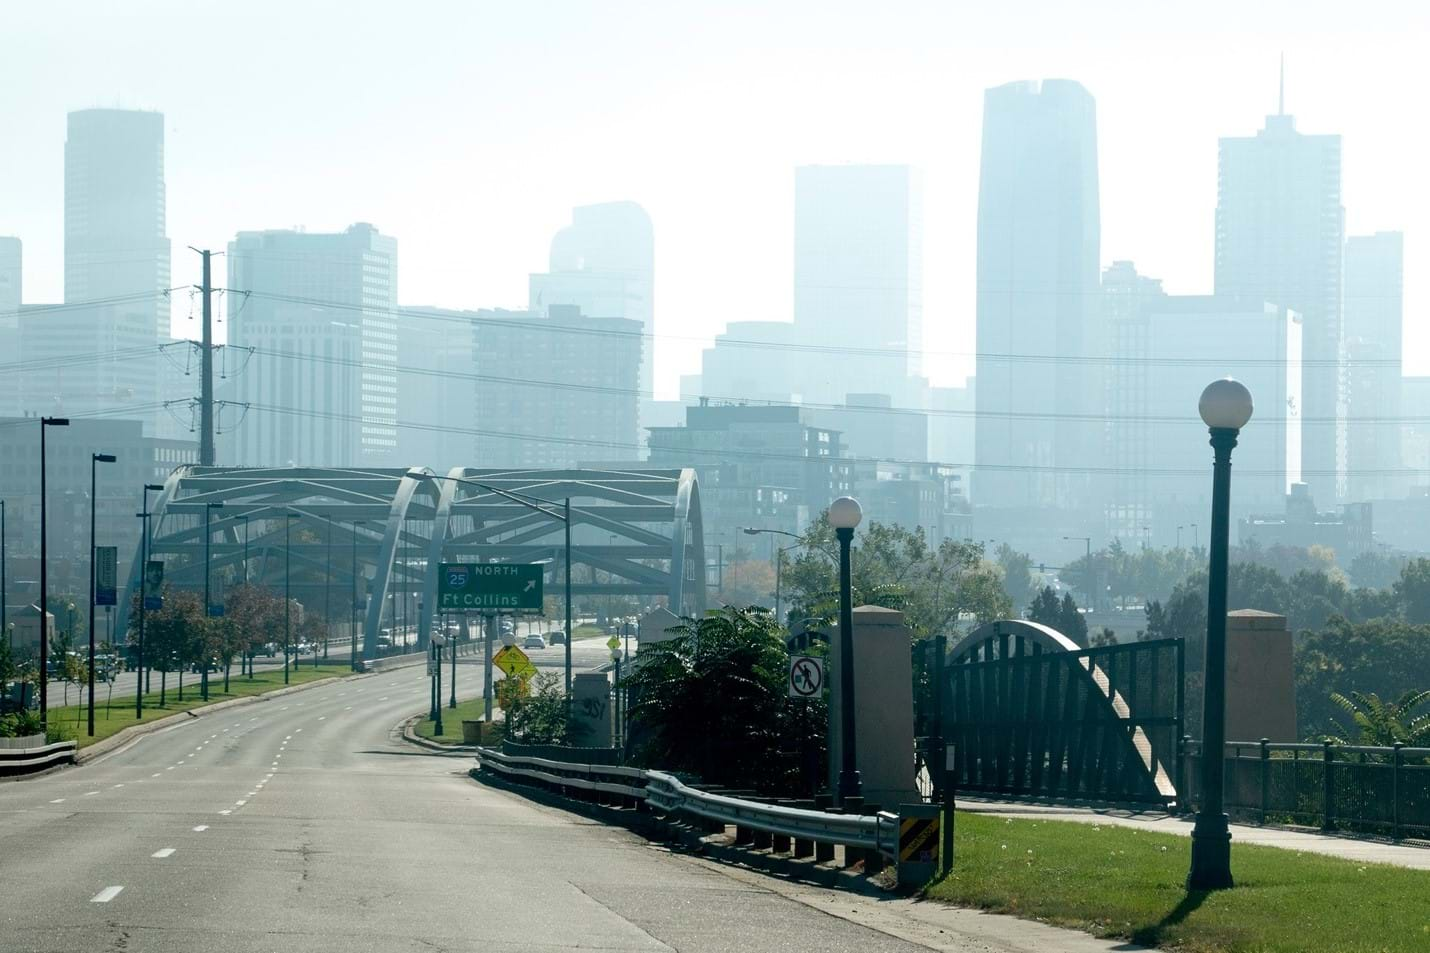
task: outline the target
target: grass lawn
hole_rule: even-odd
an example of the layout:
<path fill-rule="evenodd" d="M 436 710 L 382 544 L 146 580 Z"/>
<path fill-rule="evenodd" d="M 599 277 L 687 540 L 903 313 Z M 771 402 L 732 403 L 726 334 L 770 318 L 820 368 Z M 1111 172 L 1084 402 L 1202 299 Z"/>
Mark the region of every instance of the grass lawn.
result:
<path fill-rule="evenodd" d="M 445 702 L 442 711 L 443 733 L 439 735 L 435 733 L 435 723 L 430 719 L 425 717 L 414 725 L 415 733 L 420 737 L 448 744 L 463 744 L 462 720 L 481 720 L 484 715 L 484 701 L 480 696 L 476 698 L 460 701 L 455 709 L 446 707 Z"/>
<path fill-rule="evenodd" d="M 164 707 L 159 706 L 160 693 L 156 691 L 144 695 L 144 721 L 150 721 L 180 712 L 235 698 L 256 695 L 284 687 L 282 669 L 260 671 L 252 677 L 236 675 L 236 668 L 230 676 L 229 692 L 223 692 L 223 673 L 210 673 L 209 702 L 200 700 L 200 675 L 185 673 L 183 701 L 178 700 L 177 673 L 169 673 Z M 96 686 L 95 734 L 92 738 L 87 735 L 87 705 L 53 706 L 49 709 L 48 722 L 51 729 L 59 728 L 82 748 L 101 740 L 137 723 L 134 716 L 134 695 L 116 696 L 109 703 L 105 690 Z M 329 677 L 351 675 L 350 665 L 344 664 L 304 665 L 290 672 L 290 685 L 298 685 Z M 151 683 L 157 688 L 161 673 L 155 672 Z"/>
<path fill-rule="evenodd" d="M 1188 894 L 1183 886 L 1189 862 L 1189 838 L 1071 822 L 1012 820 L 960 813 L 957 818 L 954 872 L 928 888 L 928 897 L 999 913 L 1007 913 L 1172 950 L 1205 953 L 1301 953 L 1308 951 L 1387 953 L 1430 950 L 1430 872 L 1356 862 L 1295 851 L 1233 843 L 1232 870 L 1237 886 L 1227 891 Z"/>
<path fill-rule="evenodd" d="M 594 638 L 609 638 L 608 633 L 599 626 L 587 623 L 579 624 L 574 627 L 574 638 L 578 640 Z"/>

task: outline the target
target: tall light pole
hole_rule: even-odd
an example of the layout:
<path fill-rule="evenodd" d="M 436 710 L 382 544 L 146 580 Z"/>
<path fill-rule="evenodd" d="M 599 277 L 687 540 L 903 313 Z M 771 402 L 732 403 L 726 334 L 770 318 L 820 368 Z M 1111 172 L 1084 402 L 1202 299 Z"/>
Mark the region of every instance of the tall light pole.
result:
<path fill-rule="evenodd" d="M 7 599 L 6 560 L 6 520 L 5 501 L 0 498 L 0 632 L 8 632 L 6 603 Z"/>
<path fill-rule="evenodd" d="M 352 534 L 351 591 L 350 664 L 352 671 L 357 671 L 357 637 L 358 615 L 357 581 L 358 577 L 357 551 L 358 527 L 366 522 L 362 520 L 354 520 Z"/>
<path fill-rule="evenodd" d="M 144 648 L 145 644 L 145 617 L 148 594 L 147 589 L 150 534 L 149 492 L 154 491 L 162 492 L 164 485 L 154 484 L 146 484 L 143 489 L 142 498 L 142 511 L 136 515 L 141 521 L 141 570 L 140 575 L 141 581 L 139 615 L 139 634 L 137 646 L 136 685 L 136 720 L 142 719 L 143 707 L 143 699 L 146 689 L 144 682 L 145 672 Z"/>
<path fill-rule="evenodd" d="M 783 554 L 794 549 L 803 548 L 812 548 L 832 559 L 835 558 L 825 550 L 810 543 L 800 534 L 772 528 L 743 527 L 742 532 L 747 535 L 780 535 L 789 537 L 798 541 L 794 544 L 776 549 L 774 551 L 776 573 L 775 606 L 775 618 L 777 623 L 783 624 L 782 603 L 782 568 Z"/>
<path fill-rule="evenodd" d="M 1201 800 L 1192 833 L 1191 863 L 1187 879 L 1187 890 L 1214 890 L 1234 886 L 1230 866 L 1230 831 L 1223 805 L 1223 788 L 1225 725 L 1225 669 L 1231 457 L 1239 432 L 1253 415 L 1253 399 L 1245 386 L 1229 377 L 1209 384 L 1199 400 L 1199 413 L 1209 429 L 1211 445 L 1214 451 L 1212 509 L 1209 556 L 1207 635 L 1205 645 L 1203 727 L 1201 754 Z"/>
<path fill-rule="evenodd" d="M 204 593 L 206 628 L 208 619 L 215 616 L 214 609 L 211 598 L 211 514 L 213 510 L 225 508 L 223 502 L 206 502 L 204 513 Z M 209 647 L 206 639 L 202 649 L 203 653 L 201 675 L 201 699 L 208 701 Z"/>
<path fill-rule="evenodd" d="M 285 606 L 284 681 L 285 685 L 289 684 L 290 676 L 291 617 L 291 521 L 300 517 L 296 514 L 285 510 Z"/>
<path fill-rule="evenodd" d="M 1198 524 L 1194 523 L 1190 524 L 1193 531 L 1194 541 L 1193 546 L 1194 550 L 1199 548 L 1199 529 Z"/>
<path fill-rule="evenodd" d="M 68 418 L 40 417 L 40 541 L 39 572 L 39 616 L 40 638 L 39 676 L 40 686 L 40 716 L 42 732 L 47 726 L 47 688 L 49 677 L 47 664 L 49 633 L 48 619 L 47 554 L 46 455 L 46 428 L 53 426 L 69 426 Z"/>
<path fill-rule="evenodd" d="M 325 611 L 323 636 L 324 640 L 323 659 L 327 661 L 331 621 L 332 545 L 332 514 L 324 514 L 327 521 L 325 584 Z M 314 668 L 318 668 L 318 657 L 315 645 L 314 650 Z"/>
<path fill-rule="evenodd" d="M 862 508 L 853 497 L 841 497 L 831 504 L 828 511 L 828 521 L 835 531 L 839 546 L 840 712 L 841 744 L 841 769 L 839 779 L 840 804 L 847 811 L 862 809 L 861 778 L 857 767 L 856 748 L 855 699 L 852 618 L 851 546 L 854 530 L 862 520 Z"/>
<path fill-rule="evenodd" d="M 116 456 L 109 454 L 91 453 L 91 471 L 89 573 L 88 629 L 88 658 L 87 687 L 89 694 L 89 700 L 87 708 L 87 734 L 92 738 L 94 734 L 94 705 L 95 631 L 94 618 L 96 599 L 96 569 L 95 565 L 96 543 L 96 513 L 97 467 L 98 462 L 112 463 L 116 461 Z"/>

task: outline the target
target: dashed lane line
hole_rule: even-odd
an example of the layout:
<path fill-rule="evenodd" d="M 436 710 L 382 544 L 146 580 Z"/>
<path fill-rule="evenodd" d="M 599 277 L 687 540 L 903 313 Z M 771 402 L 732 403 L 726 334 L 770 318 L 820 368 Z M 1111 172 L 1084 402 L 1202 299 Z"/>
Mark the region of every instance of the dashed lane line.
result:
<path fill-rule="evenodd" d="M 174 854 L 176 849 L 171 847 L 167 847 L 159 850 L 150 855 L 153 858 L 162 859 L 170 857 Z"/>
<path fill-rule="evenodd" d="M 105 888 L 91 898 L 90 902 L 97 903 L 107 903 L 113 900 L 125 888 L 121 885 L 113 885 Z"/>
<path fill-rule="evenodd" d="M 203 832 L 209 829 L 209 825 L 198 825 L 192 828 L 193 832 Z"/>

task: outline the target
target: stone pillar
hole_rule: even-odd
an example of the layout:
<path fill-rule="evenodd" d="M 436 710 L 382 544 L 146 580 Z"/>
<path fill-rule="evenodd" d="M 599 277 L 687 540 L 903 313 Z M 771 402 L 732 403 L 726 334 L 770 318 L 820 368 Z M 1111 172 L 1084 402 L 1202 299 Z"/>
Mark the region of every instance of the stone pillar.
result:
<path fill-rule="evenodd" d="M 853 644 L 855 701 L 856 761 L 860 774 L 865 802 L 887 806 L 920 801 L 914 775 L 913 698 L 912 694 L 911 631 L 904 623 L 903 612 L 875 606 L 861 606 L 853 610 Z M 839 636 L 837 626 L 831 632 L 828 683 L 832 688 L 829 710 L 830 790 L 837 789 L 841 744 L 839 696 L 840 674 Z"/>
<path fill-rule="evenodd" d="M 1253 609 L 1228 611 L 1227 623 L 1226 698 L 1226 741 L 1257 741 L 1264 737 L 1275 742 L 1297 742 L 1292 638 L 1285 616 Z"/>
<path fill-rule="evenodd" d="M 682 622 L 681 618 L 663 607 L 657 607 L 639 619 L 637 634 L 637 651 L 640 645 L 665 641 L 675 636 L 669 630 Z"/>
<path fill-rule="evenodd" d="M 584 747 L 609 747 L 612 742 L 612 714 L 610 708 L 611 683 L 608 673 L 577 673 L 573 675 L 572 722 L 574 733 L 571 744 Z"/>

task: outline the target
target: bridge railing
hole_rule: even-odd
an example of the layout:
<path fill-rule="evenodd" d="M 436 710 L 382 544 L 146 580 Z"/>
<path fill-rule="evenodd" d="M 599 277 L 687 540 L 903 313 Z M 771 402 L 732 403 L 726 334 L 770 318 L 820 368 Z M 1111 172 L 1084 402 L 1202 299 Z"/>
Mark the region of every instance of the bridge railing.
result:
<path fill-rule="evenodd" d="M 1340 830 L 1388 835 L 1394 838 L 1430 838 L 1430 748 L 1398 745 L 1389 747 L 1311 743 L 1278 743 L 1263 740 L 1229 742 L 1225 745 L 1225 800 L 1227 812 L 1240 819 L 1263 824 L 1288 823 L 1317 826 L 1327 831 Z M 1182 746 L 1183 774 L 1193 802 L 1200 803 L 1200 742 L 1184 737 Z"/>

